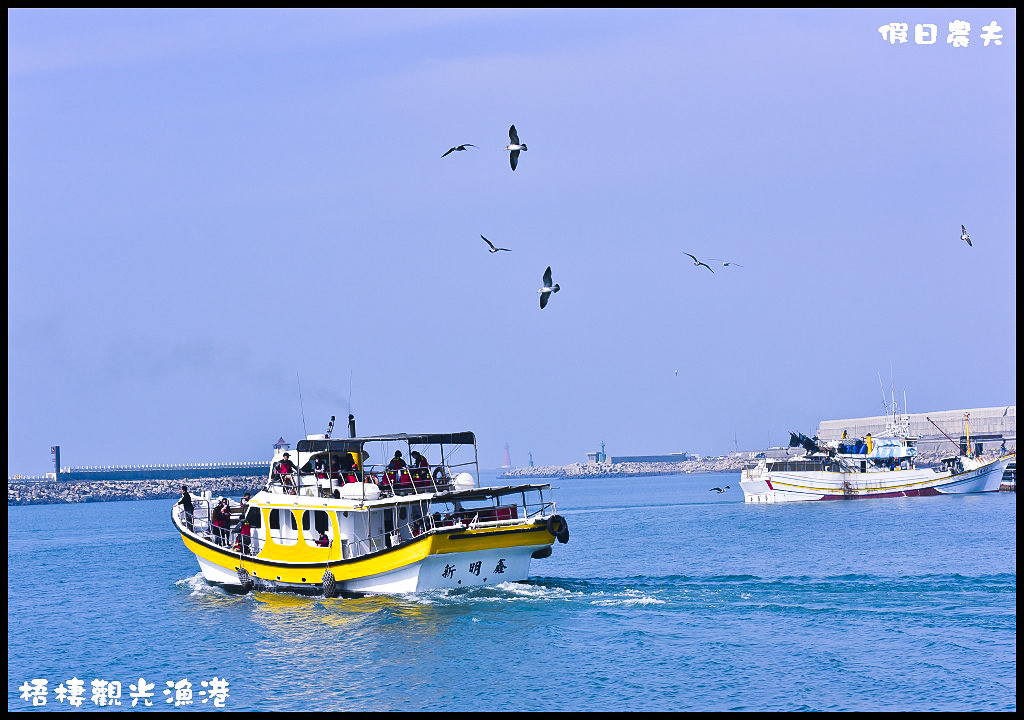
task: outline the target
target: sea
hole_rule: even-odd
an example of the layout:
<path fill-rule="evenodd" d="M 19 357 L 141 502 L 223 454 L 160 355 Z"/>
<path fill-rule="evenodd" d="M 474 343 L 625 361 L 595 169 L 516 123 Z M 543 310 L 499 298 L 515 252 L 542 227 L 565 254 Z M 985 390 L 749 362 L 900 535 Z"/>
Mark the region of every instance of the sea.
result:
<path fill-rule="evenodd" d="M 8 709 L 18 711 L 296 711 L 499 712 L 522 711 L 1016 711 L 1016 513 L 1014 492 L 779 505 L 744 504 L 737 472 L 600 479 L 551 479 L 558 508 L 569 524 L 570 538 L 546 559 L 534 560 L 529 581 L 479 589 L 340 599 L 273 593 L 233 595 L 207 585 L 170 521 L 170 500 L 8 507 Z M 492 472 L 482 475 L 482 485 L 510 484 Z"/>

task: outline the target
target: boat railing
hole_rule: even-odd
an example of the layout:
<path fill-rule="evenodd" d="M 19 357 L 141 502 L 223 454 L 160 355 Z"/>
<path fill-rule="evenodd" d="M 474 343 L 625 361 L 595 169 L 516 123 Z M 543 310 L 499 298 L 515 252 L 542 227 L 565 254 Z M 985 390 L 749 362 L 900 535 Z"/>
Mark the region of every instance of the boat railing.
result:
<path fill-rule="evenodd" d="M 364 482 L 379 486 L 381 497 L 388 497 L 424 493 L 440 493 L 453 489 L 453 470 L 445 466 L 440 473 L 435 474 L 432 470 L 425 468 L 406 468 L 399 470 L 389 470 L 382 466 L 367 465 L 361 470 L 352 470 L 320 477 L 316 474 L 272 474 L 265 487 L 267 491 L 279 494 L 332 497 L 336 490 L 348 483 Z"/>
<path fill-rule="evenodd" d="M 212 512 L 215 502 L 204 498 L 197 498 L 194 502 L 194 513 L 189 513 L 181 506 L 175 506 L 181 527 L 198 539 L 204 540 L 251 555 L 258 555 L 261 545 L 258 535 L 250 533 L 248 544 L 244 540 L 246 536 L 240 534 L 240 506 L 231 508 L 227 526 L 216 527 L 213 521 Z"/>
<path fill-rule="evenodd" d="M 345 560 L 411 543 L 429 534 L 451 532 L 454 527 L 466 530 L 523 525 L 554 513 L 555 502 L 542 502 L 533 504 L 533 509 L 516 504 L 459 510 L 445 513 L 439 511 L 427 514 L 395 527 L 362 539 L 346 539 L 341 549 Z M 499 512 L 490 512 L 507 509 L 506 517 L 498 517 Z"/>

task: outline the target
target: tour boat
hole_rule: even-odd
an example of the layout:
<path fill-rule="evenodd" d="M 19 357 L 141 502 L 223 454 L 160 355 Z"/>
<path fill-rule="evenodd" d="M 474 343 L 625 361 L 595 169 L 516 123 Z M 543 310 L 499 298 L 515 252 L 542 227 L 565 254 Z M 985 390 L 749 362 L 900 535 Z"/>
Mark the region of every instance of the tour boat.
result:
<path fill-rule="evenodd" d="M 874 438 L 869 434 L 862 438 L 824 442 L 791 432 L 791 447 L 802 446 L 808 453 L 800 457 L 774 459 L 761 457 L 754 466 L 741 471 L 740 485 L 747 503 L 777 503 L 822 500 L 916 496 L 999 491 L 1004 471 L 1015 457 L 1013 453 L 987 460 L 970 456 L 969 452 L 944 459 L 938 468 L 916 466 L 916 438 L 909 435 L 909 416 L 895 416 L 885 432 Z"/>
<path fill-rule="evenodd" d="M 327 434 L 306 436 L 293 450 L 277 446 L 266 483 L 244 506 L 231 501 L 230 530 L 216 524 L 213 509 L 218 499 L 206 492 L 193 502 L 194 512 L 189 515 L 178 501 L 172 511 L 172 520 L 208 582 L 236 591 L 278 590 L 320 594 L 324 596 L 405 593 L 434 589 L 457 589 L 526 580 L 532 560 L 551 556 L 554 540 L 567 543 L 569 535 L 566 519 L 557 514 L 548 483 L 481 487 L 475 434 L 471 432 L 410 434 L 355 437 L 354 422 L 350 415 L 350 437 L 334 439 Z"/>

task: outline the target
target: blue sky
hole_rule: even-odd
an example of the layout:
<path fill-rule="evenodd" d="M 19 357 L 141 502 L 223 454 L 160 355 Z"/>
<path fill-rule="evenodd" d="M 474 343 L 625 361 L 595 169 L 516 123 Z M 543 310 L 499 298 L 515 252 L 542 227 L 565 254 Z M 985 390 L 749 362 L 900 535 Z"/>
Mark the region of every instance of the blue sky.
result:
<path fill-rule="evenodd" d="M 880 376 L 915 412 L 1015 404 L 1016 380 L 1016 15 L 1007 9 L 827 10 L 8 10 L 8 472 L 45 473 L 55 443 L 69 465 L 263 459 L 280 435 L 293 442 L 353 408 L 360 433 L 476 431 L 483 467 L 499 466 L 507 442 L 515 465 L 575 463 L 605 440 L 609 454 L 718 453 L 782 443 L 791 431 L 812 432 L 819 420 L 881 414 Z M 528 149 L 512 173 L 504 147 L 513 122 Z M 536 290 L 548 265 L 562 289 L 542 311 Z M 891 45 L 877 29 L 893 21 L 909 23 L 910 42 Z M 968 47 L 946 43 L 949 22 L 971 23 Z M 696 268 L 684 253 L 739 262 L 743 267 Z M 915 44 L 914 24 L 938 25 L 936 44 Z M 1003 44 L 982 44 L 983 27 L 996 21 Z M 512 252 L 488 254 L 480 234 Z M 441 158 L 443 151 L 462 142 L 479 146 Z M 959 240 L 966 224 L 974 247 Z"/>

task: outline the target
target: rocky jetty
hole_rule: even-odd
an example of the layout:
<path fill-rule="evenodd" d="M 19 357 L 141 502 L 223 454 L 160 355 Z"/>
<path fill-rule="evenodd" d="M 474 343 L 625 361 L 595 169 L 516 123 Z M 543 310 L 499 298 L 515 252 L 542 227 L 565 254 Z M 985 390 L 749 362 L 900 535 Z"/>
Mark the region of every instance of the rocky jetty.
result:
<path fill-rule="evenodd" d="M 498 475 L 498 479 L 522 479 L 559 477 L 572 478 L 609 478 L 629 476 L 670 475 L 674 474 L 724 472 L 736 473 L 755 464 L 758 460 L 736 457 L 726 457 L 673 462 L 577 463 L 559 466 L 545 466 L 510 468 Z M 937 465 L 946 454 L 934 453 L 918 457 L 918 466 Z"/>
<path fill-rule="evenodd" d="M 8 505 L 53 504 L 126 500 L 143 500 L 180 497 L 181 485 L 187 485 L 194 497 L 204 490 L 209 490 L 215 495 L 237 497 L 247 491 L 253 492 L 261 488 L 266 482 L 266 476 L 238 476 L 221 478 L 159 479 L 137 480 L 103 480 L 70 482 L 58 481 L 8 481 L 7 498 Z"/>
<path fill-rule="evenodd" d="M 738 472 L 751 463 L 751 461 L 732 458 L 692 460 L 675 462 L 578 463 L 561 466 L 543 466 L 511 468 L 498 475 L 498 479 L 520 479 L 562 477 L 571 478 L 607 478 L 625 476 L 663 475 L 689 473 L 726 472 Z"/>

